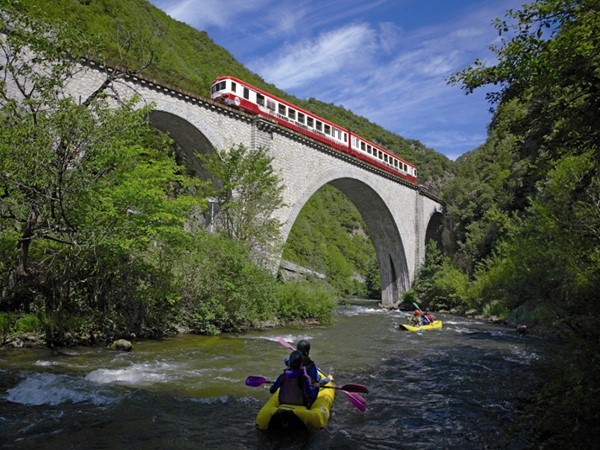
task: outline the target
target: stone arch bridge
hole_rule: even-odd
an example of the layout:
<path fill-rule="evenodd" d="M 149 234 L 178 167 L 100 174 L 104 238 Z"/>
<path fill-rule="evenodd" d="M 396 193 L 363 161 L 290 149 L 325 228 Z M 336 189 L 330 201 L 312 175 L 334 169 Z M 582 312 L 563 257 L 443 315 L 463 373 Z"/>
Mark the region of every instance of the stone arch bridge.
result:
<path fill-rule="evenodd" d="M 153 125 L 169 134 L 187 156 L 192 156 L 196 152 L 225 150 L 241 144 L 249 148 L 266 147 L 273 158 L 272 166 L 284 184 L 283 201 L 286 206 L 274 213 L 282 223 L 281 236 L 284 243 L 301 209 L 316 191 L 327 183 L 336 187 L 352 201 L 362 216 L 375 249 L 380 268 L 383 306 L 393 306 L 403 292 L 409 289 L 418 269 L 424 261 L 426 241 L 431 238 L 438 239 L 438 232 L 441 221 L 441 204 L 435 198 L 416 186 L 400 181 L 380 170 L 365 164 L 302 135 L 271 122 L 212 102 L 207 99 L 179 92 L 139 78 L 128 77 L 118 81 L 115 86 L 120 96 L 127 97 L 137 93 L 146 103 L 155 103 L 155 108 L 150 117 Z M 67 87 L 71 95 L 84 98 L 100 86 L 106 79 L 105 67 L 87 66 Z M 196 161 L 195 171 L 202 173 L 200 163 Z M 273 255 L 278 266 L 282 255 Z"/>

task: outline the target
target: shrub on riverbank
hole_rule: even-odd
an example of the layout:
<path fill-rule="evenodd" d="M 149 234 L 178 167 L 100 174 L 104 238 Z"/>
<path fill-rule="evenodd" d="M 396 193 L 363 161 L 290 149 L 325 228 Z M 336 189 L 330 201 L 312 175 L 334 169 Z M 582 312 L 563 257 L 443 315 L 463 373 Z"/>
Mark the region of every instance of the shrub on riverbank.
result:
<path fill-rule="evenodd" d="M 332 318 L 333 311 L 337 305 L 335 289 L 323 282 L 316 281 L 312 282 L 304 281 L 298 281 L 278 284 L 274 295 L 276 307 L 276 314 L 279 319 L 284 322 L 288 322 L 313 320 L 323 323 L 330 323 Z"/>

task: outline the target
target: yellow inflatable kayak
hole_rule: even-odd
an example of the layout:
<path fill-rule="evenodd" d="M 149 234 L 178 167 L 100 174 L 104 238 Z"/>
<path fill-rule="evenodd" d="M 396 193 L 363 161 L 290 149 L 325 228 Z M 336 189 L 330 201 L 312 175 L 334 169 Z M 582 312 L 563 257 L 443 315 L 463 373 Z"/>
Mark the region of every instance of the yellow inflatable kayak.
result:
<path fill-rule="evenodd" d="M 400 328 L 403 330 L 414 332 L 432 330 L 441 329 L 442 327 L 442 321 L 440 320 L 434 320 L 433 323 L 426 325 L 419 326 L 415 326 L 408 324 L 400 324 Z"/>
<path fill-rule="evenodd" d="M 277 390 L 263 406 L 258 413 L 256 419 L 256 427 L 261 430 L 278 431 L 287 431 L 323 429 L 327 426 L 335 394 L 334 384 L 331 382 L 325 385 L 333 388 L 321 388 L 317 397 L 311 408 L 299 405 L 280 404 L 278 398 L 279 390 Z"/>

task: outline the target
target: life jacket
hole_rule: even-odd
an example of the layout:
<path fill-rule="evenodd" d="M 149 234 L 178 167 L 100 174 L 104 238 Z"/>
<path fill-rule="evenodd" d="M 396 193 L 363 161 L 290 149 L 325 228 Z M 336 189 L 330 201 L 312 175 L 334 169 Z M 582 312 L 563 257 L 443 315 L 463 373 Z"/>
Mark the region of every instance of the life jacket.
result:
<path fill-rule="evenodd" d="M 317 368 L 314 362 L 309 356 L 305 355 L 303 355 L 302 367 L 306 369 L 305 373 L 310 379 L 311 377 L 310 383 L 319 381 L 319 377 L 318 373 Z"/>
<path fill-rule="evenodd" d="M 302 370 L 294 370 L 286 369 L 283 373 L 283 378 L 279 390 L 279 402 L 282 404 L 305 405 L 308 403 L 304 392 L 304 386 L 305 378 Z"/>

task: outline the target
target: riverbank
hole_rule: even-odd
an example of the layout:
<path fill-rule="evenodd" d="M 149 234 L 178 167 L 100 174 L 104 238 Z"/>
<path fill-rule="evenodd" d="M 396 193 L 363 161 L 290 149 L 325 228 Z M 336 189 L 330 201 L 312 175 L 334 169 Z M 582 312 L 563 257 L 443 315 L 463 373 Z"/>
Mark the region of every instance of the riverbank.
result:
<path fill-rule="evenodd" d="M 0 351 L 4 348 L 43 348 L 50 347 L 54 348 L 63 347 L 85 346 L 90 347 L 107 347 L 112 345 L 116 340 L 123 339 L 134 342 L 137 339 L 162 339 L 182 335 L 203 335 L 194 332 L 188 328 L 177 328 L 172 330 L 159 333 L 155 331 L 146 335 L 136 336 L 138 335 L 121 336 L 111 339 L 103 337 L 100 332 L 76 336 L 70 333 L 66 333 L 63 340 L 64 345 L 58 346 L 49 346 L 46 339 L 46 334 L 40 331 L 36 332 L 9 333 L 0 339 Z M 288 327 L 295 327 L 299 328 L 323 325 L 323 323 L 315 319 L 307 319 L 303 320 L 295 320 L 284 323 L 276 323 L 272 321 L 267 321 L 260 324 L 260 326 L 245 329 L 241 332 L 258 332 L 272 329 Z"/>

